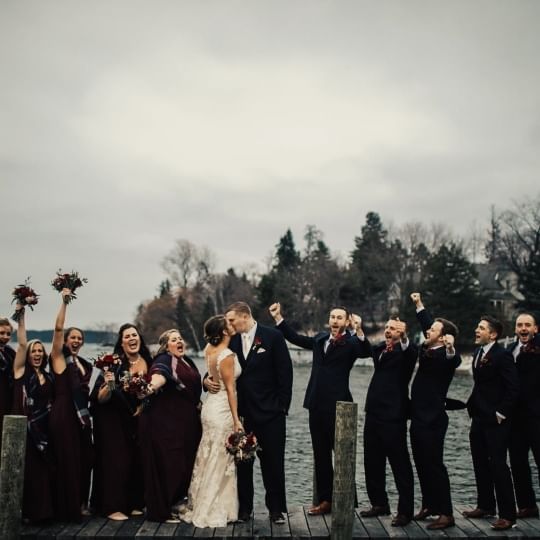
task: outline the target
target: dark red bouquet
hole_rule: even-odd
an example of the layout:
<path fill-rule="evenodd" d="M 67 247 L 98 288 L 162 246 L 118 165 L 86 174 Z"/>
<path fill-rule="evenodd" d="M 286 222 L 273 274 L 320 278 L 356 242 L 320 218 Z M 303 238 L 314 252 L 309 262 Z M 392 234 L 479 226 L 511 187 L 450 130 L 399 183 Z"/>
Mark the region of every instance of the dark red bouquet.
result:
<path fill-rule="evenodd" d="M 129 371 L 125 371 L 120 380 L 123 384 L 123 390 L 127 393 L 135 396 L 139 398 L 145 397 L 150 393 L 148 388 L 151 381 L 151 375 L 142 373 L 131 374 Z"/>
<path fill-rule="evenodd" d="M 13 290 L 12 295 L 13 296 L 12 303 L 16 302 L 22 306 L 22 309 L 16 310 L 12 316 L 12 320 L 18 322 L 24 311 L 25 306 L 29 306 L 32 311 L 34 306 L 38 303 L 38 295 L 30 286 L 30 279 L 28 276 L 23 284 L 19 285 Z"/>
<path fill-rule="evenodd" d="M 64 300 L 66 304 L 69 304 L 72 300 L 77 298 L 75 292 L 79 288 L 83 286 L 83 284 L 88 282 L 88 278 L 80 278 L 78 272 L 74 271 L 70 273 L 62 273 L 62 269 L 59 269 L 56 274 L 56 278 L 52 281 L 51 285 L 56 291 L 61 292 L 65 288 L 71 289 L 71 294 L 65 297 Z"/>
<path fill-rule="evenodd" d="M 121 361 L 120 357 L 116 354 L 109 354 L 102 353 L 94 362 L 94 366 L 99 369 L 105 372 L 112 370 L 116 366 L 120 365 Z M 112 380 L 107 382 L 110 390 L 114 390 L 116 386 L 115 382 L 116 381 Z"/>
<path fill-rule="evenodd" d="M 229 435 L 226 441 L 225 446 L 227 452 L 233 455 L 235 463 L 252 460 L 255 458 L 256 452 L 260 450 L 260 447 L 255 436 L 252 432 L 248 434 L 242 431 L 234 432 Z"/>

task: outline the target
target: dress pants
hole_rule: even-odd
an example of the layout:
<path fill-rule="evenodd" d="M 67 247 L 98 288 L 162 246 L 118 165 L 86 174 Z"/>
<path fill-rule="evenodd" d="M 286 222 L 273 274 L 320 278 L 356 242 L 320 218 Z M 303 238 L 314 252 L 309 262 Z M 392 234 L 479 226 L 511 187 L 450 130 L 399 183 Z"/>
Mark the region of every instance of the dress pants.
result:
<path fill-rule="evenodd" d="M 263 424 L 252 423 L 246 416 L 244 420 L 244 427 L 247 433 L 252 431 L 257 438 L 261 451 L 258 455 L 265 489 L 265 504 L 270 512 L 287 512 L 285 485 L 285 457 L 286 421 L 284 413 Z M 253 484 L 253 461 L 238 463 L 237 470 L 237 479 L 239 503 L 239 514 L 252 512 L 253 508 L 254 489 Z"/>
<path fill-rule="evenodd" d="M 404 515 L 408 518 L 412 518 L 414 501 L 414 481 L 412 467 L 407 446 L 407 421 L 391 422 L 385 422 L 375 419 L 368 413 L 365 418 L 364 433 L 364 460 L 366 487 L 371 506 L 388 506 L 388 498 L 386 490 L 386 461 L 389 461 L 395 481 L 399 496 L 398 507 L 398 514 Z"/>
<path fill-rule="evenodd" d="M 511 424 L 510 420 L 505 420 L 500 424 L 483 422 L 473 417 L 469 437 L 478 495 L 477 506 L 484 510 L 493 511 L 497 505 L 500 518 L 514 521 L 516 517 L 515 499 L 511 474 L 506 460 L 510 434 Z"/>
<path fill-rule="evenodd" d="M 449 478 L 447 470 L 444 464 L 444 442 L 448 424 L 448 416 L 439 425 L 431 426 L 425 426 L 413 419 L 411 423 L 410 432 L 412 452 L 420 484 L 422 495 L 422 508 L 427 508 L 434 514 L 453 515 Z"/>
<path fill-rule="evenodd" d="M 533 508 L 537 506 L 535 494 L 532 481 L 532 476 L 529 461 L 529 451 L 532 450 L 537 467 L 537 472 L 540 471 L 540 418 L 518 413 L 512 418 L 512 423 L 510 443 L 509 449 L 511 466 L 517 505 L 519 509 L 529 508 Z"/>

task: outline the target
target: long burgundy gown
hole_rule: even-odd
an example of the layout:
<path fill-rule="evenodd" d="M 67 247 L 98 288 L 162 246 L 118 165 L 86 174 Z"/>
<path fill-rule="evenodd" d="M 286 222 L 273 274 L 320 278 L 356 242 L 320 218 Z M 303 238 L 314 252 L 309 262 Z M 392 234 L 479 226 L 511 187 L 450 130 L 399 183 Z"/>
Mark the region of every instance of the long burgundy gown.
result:
<path fill-rule="evenodd" d="M 102 404 L 96 403 L 92 409 L 94 424 L 94 440 L 96 455 L 96 462 L 94 472 L 94 503 L 98 512 L 106 516 L 115 512 L 122 512 L 127 515 L 134 509 L 140 510 L 144 508 L 144 492 L 143 475 L 138 437 L 138 417 L 133 416 L 139 401 L 121 390 L 119 375 L 124 371 L 128 371 L 130 366 L 126 364 L 116 373 L 116 388 L 113 392 L 110 400 Z"/>
<path fill-rule="evenodd" d="M 53 512 L 50 458 L 48 450 L 38 450 L 36 442 L 27 431 L 23 500 L 22 516 L 32 522 L 47 520 L 53 518 Z M 31 368 L 25 366 L 24 374 L 19 378 L 14 380 L 12 414 L 27 416 L 29 407 L 25 405 L 25 395 L 32 399 L 39 409 L 44 409 L 52 400 L 53 388 L 50 379 L 46 377 L 44 383 L 37 386 L 35 391 L 31 392 L 29 383 L 32 372 Z"/>
<path fill-rule="evenodd" d="M 0 450 L 1 452 L 3 420 L 4 415 L 9 414 L 12 403 L 12 384 L 13 362 L 15 355 L 15 351 L 9 345 L 5 345 L 0 351 Z"/>
<path fill-rule="evenodd" d="M 78 380 L 83 391 L 88 396 L 88 384 L 90 377 L 91 369 L 85 364 L 86 374 L 83 376 L 74 364 L 68 364 L 63 373 L 54 375 L 54 397 L 49 419 L 49 432 L 54 465 L 55 516 L 60 521 L 81 521 L 81 505 L 86 503 L 88 499 L 90 473 L 92 468 L 93 460 L 93 451 L 90 426 L 84 427 L 79 419 L 73 400 L 72 380 Z"/>
<path fill-rule="evenodd" d="M 164 521 L 170 518 L 172 506 L 187 496 L 196 453 L 201 436 L 201 426 L 198 408 L 202 387 L 200 374 L 194 363 L 186 357 L 187 366 L 182 360 L 178 360 L 175 376 L 171 376 L 172 357 L 168 354 L 162 354 L 155 359 L 150 372 L 162 374 L 167 380 L 166 384 L 154 395 L 150 398 L 150 404 L 140 417 L 140 437 L 142 454 L 147 512 L 147 519 L 153 521 Z M 186 387 L 180 390 L 178 381 Z"/>

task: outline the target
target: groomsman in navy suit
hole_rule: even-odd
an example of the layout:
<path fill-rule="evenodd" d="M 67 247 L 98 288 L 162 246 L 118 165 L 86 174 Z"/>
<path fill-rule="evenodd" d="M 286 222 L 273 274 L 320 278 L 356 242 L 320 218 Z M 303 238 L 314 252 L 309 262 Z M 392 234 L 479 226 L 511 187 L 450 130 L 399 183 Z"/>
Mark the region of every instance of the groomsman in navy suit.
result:
<path fill-rule="evenodd" d="M 448 427 L 448 416 L 445 409 L 448 389 L 461 359 L 454 346 L 454 342 L 458 332 L 457 327 L 451 322 L 442 318 L 434 319 L 422 303 L 420 292 L 411 293 L 411 298 L 415 305 L 418 319 L 426 339 L 422 345 L 419 355 L 419 366 L 411 388 L 411 415 L 410 436 L 413 455 L 422 493 L 422 506 L 419 512 L 414 516 L 414 520 L 422 520 L 431 515 L 438 515 L 438 519 L 427 525 L 428 529 L 444 529 L 455 525 L 453 514 L 449 477 L 443 460 L 445 435 Z"/>
<path fill-rule="evenodd" d="M 307 513 L 311 515 L 321 515 L 331 512 L 332 502 L 333 478 L 332 453 L 334 449 L 336 401 L 353 401 L 349 386 L 349 375 L 356 359 L 371 356 L 371 348 L 360 327 L 355 325 L 354 329 L 356 336 L 349 332 L 350 314 L 345 307 L 334 307 L 329 312 L 329 331 L 322 331 L 312 337 L 298 334 L 282 317 L 280 303 L 275 303 L 270 306 L 269 310 L 276 323 L 277 327 L 288 341 L 300 347 L 313 351 L 312 369 L 305 396 L 304 407 L 309 410 L 309 425 L 313 449 L 318 501 Z"/>
<path fill-rule="evenodd" d="M 512 478 L 506 460 L 510 439 L 512 418 L 519 391 L 519 383 L 513 355 L 496 342 L 502 332 L 502 325 L 496 318 L 486 315 L 481 317 L 475 332 L 475 343 L 478 347 L 473 355 L 473 371 L 474 387 L 467 403 L 467 409 L 472 420 L 469 436 L 477 489 L 477 509 L 463 512 L 465 517 L 480 518 L 495 514 L 496 504 L 499 512 L 499 519 L 494 522 L 492 526 L 495 530 L 505 530 L 512 527 L 516 520 L 516 508 Z"/>
<path fill-rule="evenodd" d="M 361 517 L 372 517 L 391 514 L 386 489 L 386 467 L 387 459 L 390 464 L 399 495 L 397 514 L 392 521 L 392 526 L 403 526 L 410 522 L 413 516 L 414 494 L 414 481 L 412 467 L 407 446 L 407 421 L 410 410 L 408 386 L 417 360 L 418 348 L 407 338 L 405 322 L 395 319 L 388 320 L 385 326 L 385 341 L 373 348 L 372 356 L 374 364 L 374 371 L 367 393 L 365 407 L 366 414 L 364 428 L 364 462 L 366 486 L 371 508 L 361 512 Z"/>
<path fill-rule="evenodd" d="M 520 386 L 519 395 L 513 421 L 510 441 L 510 461 L 518 510 L 517 518 L 539 517 L 539 512 L 533 487 L 531 471 L 529 464 L 529 454 L 531 449 L 537 466 L 537 472 L 540 471 L 540 339 L 537 322 L 534 316 L 529 313 L 522 313 L 517 318 L 515 324 L 515 332 L 518 339 L 507 348 L 515 360 Z"/>

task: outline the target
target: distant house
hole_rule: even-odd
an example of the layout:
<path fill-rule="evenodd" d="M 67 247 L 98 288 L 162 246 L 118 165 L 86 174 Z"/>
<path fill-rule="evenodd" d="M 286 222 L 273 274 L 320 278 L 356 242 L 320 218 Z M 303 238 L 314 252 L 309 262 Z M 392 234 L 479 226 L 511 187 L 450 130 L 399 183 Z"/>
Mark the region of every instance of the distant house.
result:
<path fill-rule="evenodd" d="M 481 288 L 487 297 L 491 308 L 503 322 L 512 324 L 513 320 L 517 314 L 517 305 L 518 301 L 523 300 L 523 296 L 518 290 L 518 278 L 517 274 L 500 263 L 494 262 L 486 263 L 475 264 L 478 275 Z"/>

